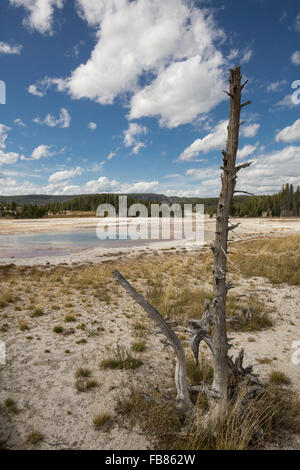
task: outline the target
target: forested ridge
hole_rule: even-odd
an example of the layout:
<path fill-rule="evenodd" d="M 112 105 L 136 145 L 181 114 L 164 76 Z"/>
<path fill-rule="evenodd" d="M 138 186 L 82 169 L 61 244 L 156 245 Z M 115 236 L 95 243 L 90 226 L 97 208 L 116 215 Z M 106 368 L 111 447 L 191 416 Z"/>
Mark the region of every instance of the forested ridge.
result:
<path fill-rule="evenodd" d="M 34 199 L 35 203 L 25 203 L 27 196 L 22 197 L 18 196 L 9 198 L 0 197 L 0 217 L 27 218 L 40 218 L 50 216 L 57 216 L 72 215 L 72 213 L 87 213 L 87 215 L 94 215 L 99 205 L 104 203 L 113 205 L 118 215 L 119 203 L 119 194 L 106 194 L 81 195 L 72 197 L 68 196 L 66 200 L 62 200 L 58 197 L 34 196 L 28 196 L 28 200 Z M 234 197 L 231 209 L 231 215 L 241 217 L 259 217 L 263 216 L 278 217 L 293 217 L 300 216 L 300 185 L 295 190 L 292 184 L 285 184 L 278 194 L 257 196 L 238 196 Z M 151 204 L 156 203 L 169 203 L 167 204 L 179 203 L 183 206 L 184 203 L 197 204 L 204 204 L 205 213 L 213 216 L 217 210 L 218 198 L 190 198 L 170 197 L 159 194 L 133 194 L 127 196 L 127 207 L 139 202 L 147 206 L 149 215 Z"/>

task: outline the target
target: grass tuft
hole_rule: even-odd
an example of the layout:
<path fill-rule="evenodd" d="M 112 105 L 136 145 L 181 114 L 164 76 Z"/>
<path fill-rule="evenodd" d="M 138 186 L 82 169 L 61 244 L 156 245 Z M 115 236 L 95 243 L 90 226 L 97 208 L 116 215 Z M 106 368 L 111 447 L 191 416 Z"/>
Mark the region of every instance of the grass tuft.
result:
<path fill-rule="evenodd" d="M 56 326 L 53 328 L 53 332 L 58 334 L 62 334 L 64 332 L 64 328 L 61 326 Z"/>
<path fill-rule="evenodd" d="M 40 442 L 43 438 L 43 437 L 42 433 L 38 430 L 34 430 L 30 433 L 29 433 L 26 439 L 26 442 L 31 444 L 34 445 L 35 445 Z"/>
<path fill-rule="evenodd" d="M 144 352 L 146 348 L 146 342 L 143 340 L 138 340 L 132 344 L 131 349 L 134 352 Z"/>
<path fill-rule="evenodd" d="M 16 403 L 13 399 L 9 398 L 5 400 L 4 404 L 7 410 L 11 413 L 16 414 L 18 413 L 18 409 Z"/>
<path fill-rule="evenodd" d="M 141 360 L 133 356 L 129 350 L 118 345 L 114 351 L 112 357 L 101 361 L 100 365 L 104 368 L 117 369 L 134 370 L 141 366 L 143 363 Z"/>
<path fill-rule="evenodd" d="M 111 421 L 111 415 L 107 413 L 102 413 L 94 417 L 93 422 L 94 429 L 98 430 L 104 426 L 106 424 Z"/>
<path fill-rule="evenodd" d="M 39 309 L 34 309 L 31 315 L 32 318 L 36 318 L 40 317 L 44 315 L 44 313 L 42 309 L 38 308 Z"/>
<path fill-rule="evenodd" d="M 280 371 L 272 371 L 269 376 L 269 381 L 271 384 L 278 385 L 287 385 L 291 383 L 291 381 L 287 375 Z"/>

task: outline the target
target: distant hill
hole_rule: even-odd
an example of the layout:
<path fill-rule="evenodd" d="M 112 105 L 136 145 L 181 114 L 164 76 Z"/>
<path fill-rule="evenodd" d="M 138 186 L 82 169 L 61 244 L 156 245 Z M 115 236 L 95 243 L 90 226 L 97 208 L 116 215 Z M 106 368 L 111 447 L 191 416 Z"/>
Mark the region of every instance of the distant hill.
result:
<path fill-rule="evenodd" d="M 32 205 L 36 205 L 40 206 L 55 203 L 61 203 L 68 202 L 76 198 L 80 197 L 93 196 L 94 194 L 81 194 L 77 195 L 24 195 L 4 196 L 0 196 L 0 203 L 5 204 L 15 202 L 16 204 L 21 206 L 25 204 Z M 201 203 L 210 202 L 216 204 L 218 198 L 197 198 L 187 197 L 167 196 L 163 194 L 145 193 L 130 193 L 122 195 L 130 196 L 140 201 L 151 201 L 161 203 L 166 203 L 171 204 L 176 202 L 187 203 Z M 117 196 L 122 194 L 113 194 Z"/>
<path fill-rule="evenodd" d="M 35 205 L 43 205 L 55 202 L 67 202 L 75 198 L 77 196 L 72 195 L 57 196 L 51 195 L 16 195 L 14 196 L 0 196 L 0 203 L 6 204 L 9 203 L 16 202 L 17 205 L 22 205 L 26 204 Z"/>

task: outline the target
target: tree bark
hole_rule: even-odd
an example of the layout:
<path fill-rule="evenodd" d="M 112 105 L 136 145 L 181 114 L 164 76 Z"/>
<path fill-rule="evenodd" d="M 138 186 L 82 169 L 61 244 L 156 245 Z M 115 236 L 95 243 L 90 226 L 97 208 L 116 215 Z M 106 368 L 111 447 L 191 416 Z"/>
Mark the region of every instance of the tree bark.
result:
<path fill-rule="evenodd" d="M 215 242 L 212 248 L 214 254 L 213 289 L 214 293 L 213 302 L 214 342 L 214 373 L 213 388 L 217 393 L 219 398 L 216 403 L 213 413 L 216 419 L 221 419 L 226 409 L 228 397 L 228 341 L 226 327 L 226 298 L 228 289 L 226 283 L 227 255 L 228 234 L 229 230 L 228 221 L 232 200 L 235 189 L 237 172 L 240 168 L 235 166 L 239 140 L 240 116 L 241 108 L 245 105 L 250 103 L 241 104 L 241 92 L 245 84 L 241 84 L 240 66 L 235 69 L 230 71 L 230 75 L 229 79 L 230 89 L 228 94 L 230 97 L 230 115 L 228 127 L 228 137 L 226 146 L 226 150 L 223 150 L 223 163 L 221 180 L 222 184 L 217 212 Z"/>

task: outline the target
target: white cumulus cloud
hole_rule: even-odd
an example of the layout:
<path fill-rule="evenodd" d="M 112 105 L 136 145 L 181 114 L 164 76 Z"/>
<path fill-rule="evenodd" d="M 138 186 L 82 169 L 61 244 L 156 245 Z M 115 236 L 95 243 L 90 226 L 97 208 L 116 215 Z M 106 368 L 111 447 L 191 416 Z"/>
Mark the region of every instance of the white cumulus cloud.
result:
<path fill-rule="evenodd" d="M 66 88 L 65 82 L 64 80 L 59 78 L 55 78 L 45 77 L 44 79 L 40 80 L 35 84 L 31 84 L 27 89 L 27 91 L 31 94 L 36 96 L 43 97 L 45 96 L 47 90 L 52 86 L 56 86 L 59 92 L 60 91 L 64 91 Z"/>
<path fill-rule="evenodd" d="M 49 180 L 50 183 L 53 183 L 69 179 L 82 175 L 82 168 L 78 166 L 78 167 L 68 170 L 59 171 L 50 175 Z"/>
<path fill-rule="evenodd" d="M 197 139 L 188 147 L 182 152 L 177 161 L 191 161 L 196 159 L 200 153 L 207 153 L 213 150 L 221 150 L 225 148 L 227 136 L 227 130 L 228 120 L 221 120 L 215 127 L 208 135 L 201 139 Z M 248 138 L 254 137 L 257 133 L 261 124 L 255 123 L 247 126 L 242 126 L 241 131 L 241 136 Z"/>
<path fill-rule="evenodd" d="M 81 17 L 97 30 L 97 42 L 88 61 L 77 67 L 67 79 L 55 82 L 60 91 L 68 91 L 74 99 L 88 98 L 102 104 L 112 104 L 117 96 L 129 93 L 133 97 L 130 104 L 129 119 L 135 119 L 144 116 L 158 116 L 162 125 L 173 127 L 193 121 L 199 114 L 206 113 L 224 99 L 224 73 L 225 60 L 215 45 L 216 40 L 225 37 L 224 33 L 216 26 L 211 15 L 207 9 L 200 9 L 183 0 L 138 0 L 134 1 L 126 0 L 77 0 L 76 4 Z"/>
<path fill-rule="evenodd" d="M 0 168 L 3 165 L 16 163 L 19 159 L 20 155 L 16 152 L 6 152 L 6 140 L 7 142 L 8 132 L 12 129 L 4 124 L 0 124 Z"/>
<path fill-rule="evenodd" d="M 22 7 L 26 10 L 27 14 L 22 23 L 27 27 L 32 30 L 36 30 L 43 34 L 53 34 L 53 17 L 55 8 L 62 9 L 64 4 L 63 0 L 9 0 L 11 5 L 17 7 Z"/>
<path fill-rule="evenodd" d="M 131 101 L 131 109 L 129 115 L 130 119 L 136 119 L 145 116 L 156 116 L 160 117 L 160 125 L 172 128 L 191 122 L 200 114 L 204 114 L 208 112 L 222 100 L 225 96 L 222 89 L 224 86 L 222 79 L 221 65 L 223 60 L 221 54 L 216 53 L 213 57 L 205 61 L 203 61 L 200 55 L 172 64 L 164 69 L 152 83 L 134 95 Z"/>
<path fill-rule="evenodd" d="M 294 65 L 300 65 L 300 50 L 298 50 L 294 52 L 291 57 L 291 60 Z"/>
<path fill-rule="evenodd" d="M 254 124 L 244 125 L 241 128 L 240 134 L 243 136 L 248 138 L 255 137 L 260 127 L 260 124 L 258 123 L 252 123 Z"/>
<path fill-rule="evenodd" d="M 295 107 L 296 105 L 294 102 L 293 104 L 292 95 L 286 95 L 283 99 L 278 102 L 274 104 L 274 107 L 276 107 L 280 109 L 291 109 Z"/>
<path fill-rule="evenodd" d="M 6 142 L 8 135 L 8 131 L 12 130 L 7 126 L 3 124 L 0 124 L 0 148 L 4 149 L 6 146 Z"/>
<path fill-rule="evenodd" d="M 28 92 L 33 95 L 37 96 L 42 97 L 45 95 L 45 92 L 41 91 L 38 90 L 37 86 L 32 84 L 28 88 Z"/>
<path fill-rule="evenodd" d="M 124 133 L 124 137 L 123 141 L 125 146 L 128 147 L 133 147 L 132 152 L 137 155 L 140 149 L 140 148 L 145 147 L 144 143 L 138 140 L 140 137 L 147 134 L 147 128 L 136 123 L 130 123 L 128 129 L 123 132 Z"/>
<path fill-rule="evenodd" d="M 19 154 L 15 152 L 6 152 L 1 149 L 0 150 L 0 167 L 4 164 L 13 164 L 17 162 L 19 158 Z"/>
<path fill-rule="evenodd" d="M 237 188 L 257 194 L 268 193 L 278 191 L 282 185 L 288 183 L 298 185 L 300 178 L 300 168 L 299 164 L 300 158 L 300 146 L 287 146 L 281 150 L 272 152 L 268 154 L 261 154 L 255 158 L 255 163 L 248 168 L 240 172 L 237 185 Z"/>
<path fill-rule="evenodd" d="M 50 127 L 57 127 L 66 128 L 70 127 L 71 119 L 71 118 L 66 108 L 61 108 L 60 114 L 58 118 L 55 118 L 53 115 L 49 114 L 43 119 L 39 117 L 34 118 L 33 121 L 34 122 L 41 125 L 46 125 Z"/>
<path fill-rule="evenodd" d="M 270 92 L 276 92 L 280 90 L 283 86 L 287 84 L 287 81 L 285 79 L 274 82 L 271 82 L 271 83 L 267 85 L 267 91 Z"/>
<path fill-rule="evenodd" d="M 23 47 L 22 45 L 17 45 L 13 46 L 7 43 L 1 41 L 0 44 L 0 54 L 20 54 Z"/>
<path fill-rule="evenodd" d="M 88 124 L 88 128 L 93 131 L 97 129 L 97 124 L 93 122 L 91 122 Z"/>
<path fill-rule="evenodd" d="M 14 123 L 22 127 L 27 127 L 25 123 L 19 118 L 16 118 L 14 121 Z"/>
<path fill-rule="evenodd" d="M 253 55 L 253 50 L 251 49 L 246 49 L 244 52 L 244 53 L 241 59 L 241 63 L 248 63 L 251 59 Z"/>
<path fill-rule="evenodd" d="M 298 119 L 290 126 L 288 126 L 283 129 L 277 133 L 275 138 L 276 142 L 282 141 L 288 143 L 300 141 L 300 119 Z"/>
<path fill-rule="evenodd" d="M 42 158 L 47 158 L 52 156 L 55 155 L 56 152 L 52 150 L 51 151 L 52 147 L 50 146 L 44 145 L 40 145 L 33 150 L 33 151 L 30 159 L 35 160 L 39 160 Z"/>
<path fill-rule="evenodd" d="M 242 149 L 238 150 L 237 155 L 237 160 L 241 160 L 246 158 L 251 155 L 255 152 L 258 146 L 258 143 L 254 144 L 256 145 L 245 145 Z"/>
<path fill-rule="evenodd" d="M 297 32 L 300 32 L 300 13 L 298 13 L 297 16 L 296 15 L 293 25 L 289 28 Z"/>
<path fill-rule="evenodd" d="M 228 121 L 224 120 L 219 122 L 211 133 L 201 139 L 197 139 L 188 147 L 181 154 L 178 159 L 180 161 L 190 161 L 194 160 L 201 153 L 207 153 L 213 150 L 220 150 L 224 147 L 226 143 L 227 133 L 227 129 Z"/>

